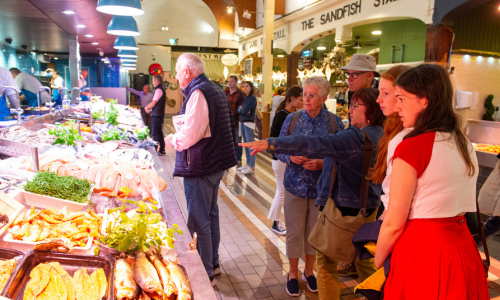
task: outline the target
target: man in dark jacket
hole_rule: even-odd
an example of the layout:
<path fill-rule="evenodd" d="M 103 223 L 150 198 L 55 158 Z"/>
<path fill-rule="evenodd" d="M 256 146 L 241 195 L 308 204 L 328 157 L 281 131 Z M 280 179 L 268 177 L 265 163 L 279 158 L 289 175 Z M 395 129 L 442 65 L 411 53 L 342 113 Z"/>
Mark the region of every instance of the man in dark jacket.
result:
<path fill-rule="evenodd" d="M 178 116 L 174 122 L 181 128 L 177 133 L 168 135 L 165 139 L 166 146 L 177 149 L 174 176 L 184 177 L 184 187 L 188 211 L 188 217 L 187 224 L 191 234 L 198 233 L 197 248 L 212 285 L 215 285 L 214 276 L 220 274 L 219 258 L 218 251 L 220 240 L 219 215 L 217 202 L 219 185 L 223 175 L 224 171 L 236 165 L 236 157 L 234 143 L 234 118 L 232 117 L 230 104 L 223 91 L 205 76 L 205 66 L 203 60 L 191 53 L 185 53 L 178 58 L 176 66 L 176 77 L 186 99 Z"/>

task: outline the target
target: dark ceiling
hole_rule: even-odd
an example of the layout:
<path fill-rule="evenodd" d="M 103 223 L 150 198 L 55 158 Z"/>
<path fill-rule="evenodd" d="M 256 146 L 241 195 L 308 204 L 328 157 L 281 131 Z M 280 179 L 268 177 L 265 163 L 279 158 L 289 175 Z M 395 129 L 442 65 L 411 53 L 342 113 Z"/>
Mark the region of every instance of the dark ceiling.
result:
<path fill-rule="evenodd" d="M 12 38 L 14 42 L 9 46 L 22 51 L 21 45 L 26 45 L 28 51 L 36 50 L 42 53 L 69 53 L 69 40 L 72 35 L 78 35 L 81 54 L 97 56 L 100 48 L 108 55 L 113 55 L 118 52 L 112 47 L 116 36 L 107 34 L 107 25 L 113 16 L 96 11 L 97 0 L 0 0 L 1 4 L 0 15 L 0 42 L 6 44 L 5 39 Z M 61 12 L 67 10 L 76 11 L 75 15 L 66 15 Z M 87 28 L 77 28 L 77 24 L 84 24 Z M 86 34 L 91 34 L 95 37 L 89 38 L 85 37 Z M 100 45 L 92 45 L 91 42 L 98 42 Z"/>

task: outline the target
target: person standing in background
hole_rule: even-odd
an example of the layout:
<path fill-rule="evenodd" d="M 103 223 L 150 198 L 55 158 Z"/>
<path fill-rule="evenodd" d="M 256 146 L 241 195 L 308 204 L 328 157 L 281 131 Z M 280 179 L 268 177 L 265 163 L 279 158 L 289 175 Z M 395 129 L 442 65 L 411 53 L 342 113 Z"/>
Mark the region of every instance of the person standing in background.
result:
<path fill-rule="evenodd" d="M 184 53 L 177 59 L 176 70 L 176 77 L 183 94 L 186 98 L 180 111 L 183 121 L 181 128 L 177 133 L 168 135 L 164 140 L 167 145 L 176 149 L 176 158 L 174 176 L 184 177 L 184 188 L 188 210 L 187 225 L 191 234 L 198 233 L 197 249 L 213 287 L 215 283 L 214 276 L 221 273 L 219 258 L 220 230 L 218 202 L 219 185 L 225 171 L 237 164 L 234 146 L 234 125 L 230 105 L 223 91 L 206 77 L 204 61 L 192 53 Z"/>
<path fill-rule="evenodd" d="M 255 88 L 254 93 L 254 94 L 257 99 L 257 106 L 255 114 L 255 126 L 257 130 L 258 140 L 262 139 L 262 124 L 261 120 L 263 117 L 262 110 L 261 112 L 262 104 L 261 93 L 260 88 Z"/>
<path fill-rule="evenodd" d="M 162 85 L 162 77 L 159 75 L 155 75 L 153 78 L 153 84 L 155 89 L 153 98 L 150 104 L 149 104 L 144 108 L 145 112 L 151 115 L 151 121 L 153 140 L 159 143 L 158 155 L 165 156 L 165 145 L 162 127 L 164 120 L 165 113 L 166 93 Z"/>
<path fill-rule="evenodd" d="M 285 170 L 286 170 L 286 163 L 279 161 L 275 155 L 272 155 L 272 167 L 275 174 L 276 182 L 276 192 L 268 215 L 268 219 L 272 220 L 273 224 L 271 230 L 278 235 L 286 235 L 286 230 L 280 223 L 279 218 L 284 202 L 284 194 L 285 188 L 283 183 Z M 276 109 L 277 111 L 271 127 L 270 137 L 279 137 L 283 125 L 288 115 L 303 107 L 302 87 L 298 86 L 293 86 L 288 91 L 284 99 Z"/>
<path fill-rule="evenodd" d="M 230 76 L 228 80 L 227 87 L 224 92 L 228 100 L 231 105 L 231 110 L 235 123 L 235 146 L 237 161 L 237 166 L 240 167 L 242 166 L 242 161 L 241 163 L 243 148 L 237 144 L 241 143 L 242 137 L 239 131 L 240 127 L 239 120 L 240 115 L 237 111 L 237 109 L 242 103 L 245 97 L 242 91 L 238 89 L 238 78 L 235 76 Z"/>
<path fill-rule="evenodd" d="M 51 84 L 52 92 L 52 98 L 55 103 L 54 106 L 62 105 L 62 98 L 59 92 L 59 89 L 63 87 L 64 83 L 63 78 L 60 76 L 56 70 L 52 70 L 52 80 Z"/>
<path fill-rule="evenodd" d="M 337 104 L 344 106 L 347 100 L 347 95 L 348 86 L 343 84 L 342 91 L 339 91 L 334 94 L 333 99 L 335 99 Z"/>
<path fill-rule="evenodd" d="M 35 77 L 31 75 L 26 73 L 22 73 L 18 68 L 12 68 L 8 71 L 10 71 L 18 86 L 20 90 L 23 95 L 21 95 L 19 101 L 26 100 L 28 103 L 28 107 L 38 107 L 38 89 L 43 86 Z M 40 105 L 50 101 L 50 96 L 46 90 L 43 90 L 40 94 Z"/>
<path fill-rule="evenodd" d="M 16 96 L 16 91 L 11 89 L 7 89 L 9 90 L 5 90 L 3 94 L 0 94 L 0 119 L 1 121 L 5 120 L 5 117 L 10 117 L 10 112 L 9 108 L 7 104 L 7 98 L 11 108 L 15 109 L 19 108 L 19 102 Z M 17 84 L 11 74 L 7 69 L 0 67 L 0 91 L 4 87 L 9 86 L 15 88 L 19 93 L 19 89 Z M 0 45 L 1 47 L 1 42 Z"/>
<path fill-rule="evenodd" d="M 285 97 L 283 95 L 285 91 L 286 90 L 282 87 L 279 87 L 277 91 L 277 95 L 274 96 L 272 100 L 272 107 L 270 115 L 270 125 L 272 126 L 274 118 L 276 114 L 279 110 L 277 110 L 278 106 L 285 100 Z"/>
<path fill-rule="evenodd" d="M 142 119 L 143 119 L 144 125 L 148 127 L 150 131 L 150 136 L 152 133 L 152 119 L 151 114 L 147 113 L 144 109 L 152 102 L 153 98 L 153 93 L 151 93 L 149 84 L 146 84 L 140 92 L 127 86 L 125 86 L 126 89 L 133 94 L 139 96 L 141 101 L 141 106 L 140 110 Z"/>
<path fill-rule="evenodd" d="M 243 85 L 244 92 L 246 96 L 242 104 L 238 109 L 238 112 L 241 114 L 240 119 L 241 132 L 243 137 L 243 142 L 251 142 L 254 140 L 255 126 L 255 114 L 257 106 L 257 99 L 254 94 L 254 88 L 253 83 L 249 81 L 245 81 Z M 255 157 L 250 155 L 250 151 L 247 149 L 245 149 L 246 157 L 246 164 L 238 169 L 236 169 L 247 175 L 253 174 L 255 169 Z"/>

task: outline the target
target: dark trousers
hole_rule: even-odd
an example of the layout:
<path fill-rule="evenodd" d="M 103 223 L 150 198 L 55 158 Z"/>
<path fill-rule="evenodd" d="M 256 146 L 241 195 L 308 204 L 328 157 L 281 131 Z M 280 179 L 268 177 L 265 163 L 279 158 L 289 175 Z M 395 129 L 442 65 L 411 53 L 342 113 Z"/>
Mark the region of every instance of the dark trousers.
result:
<path fill-rule="evenodd" d="M 157 150 L 161 152 L 165 151 L 165 145 L 164 138 L 162 130 L 162 126 L 164 121 L 164 117 L 162 116 L 152 116 L 151 119 L 151 123 L 153 138 L 153 140 L 157 142 L 160 146 L 159 150 Z"/>
<path fill-rule="evenodd" d="M 148 128 L 150 132 L 150 136 L 152 136 L 152 127 L 151 114 L 146 113 L 144 108 L 141 107 L 140 109 L 141 115 L 142 118 L 145 126 L 148 127 Z"/>
<path fill-rule="evenodd" d="M 235 145 L 237 161 L 240 162 L 242 159 L 243 148 L 237 144 L 242 142 L 242 137 L 239 133 L 240 122 L 239 121 L 239 116 L 237 117 L 235 117 Z"/>

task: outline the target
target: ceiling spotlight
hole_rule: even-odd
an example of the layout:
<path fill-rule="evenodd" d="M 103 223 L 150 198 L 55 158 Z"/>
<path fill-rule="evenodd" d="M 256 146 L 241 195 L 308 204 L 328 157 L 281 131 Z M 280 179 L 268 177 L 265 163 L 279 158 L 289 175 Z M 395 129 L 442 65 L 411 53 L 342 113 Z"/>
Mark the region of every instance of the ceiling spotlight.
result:
<path fill-rule="evenodd" d="M 96 42 L 93 42 L 92 45 L 98 45 L 100 43 Z"/>
<path fill-rule="evenodd" d="M 30 53 L 35 54 L 37 53 L 33 51 Z"/>
<path fill-rule="evenodd" d="M 233 7 L 229 6 L 227 8 L 227 12 L 230 13 L 234 12 L 233 11 Z"/>
<path fill-rule="evenodd" d="M 62 12 L 62 13 L 67 15 L 71 15 L 75 14 L 75 11 L 67 10 L 63 11 Z"/>
<path fill-rule="evenodd" d="M 54 57 L 54 60 L 58 60 L 58 57 Z"/>
<path fill-rule="evenodd" d="M 380 35 L 382 32 L 379 30 L 375 30 L 377 31 L 372 31 L 372 34 L 375 35 Z"/>
<path fill-rule="evenodd" d="M 277 57 L 284 57 L 284 55 L 280 54 L 281 55 L 277 55 Z"/>
<path fill-rule="evenodd" d="M 90 38 L 95 37 L 93 36 L 94 35 L 88 34 L 84 36 Z"/>
<path fill-rule="evenodd" d="M 79 28 L 86 28 L 86 25 L 80 24 L 75 27 Z"/>
<path fill-rule="evenodd" d="M 318 45 L 317 50 L 326 50 L 326 47 L 324 46 L 319 46 Z"/>

